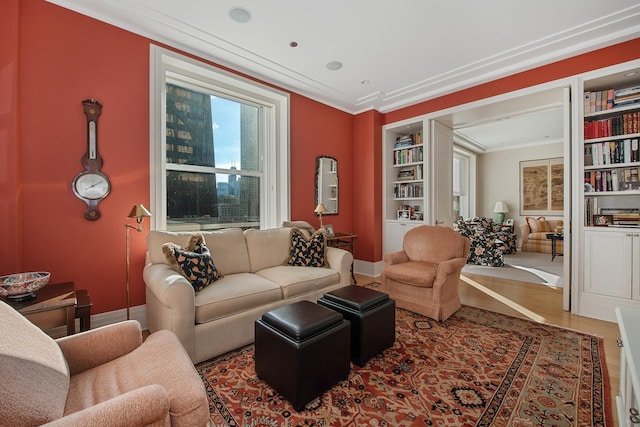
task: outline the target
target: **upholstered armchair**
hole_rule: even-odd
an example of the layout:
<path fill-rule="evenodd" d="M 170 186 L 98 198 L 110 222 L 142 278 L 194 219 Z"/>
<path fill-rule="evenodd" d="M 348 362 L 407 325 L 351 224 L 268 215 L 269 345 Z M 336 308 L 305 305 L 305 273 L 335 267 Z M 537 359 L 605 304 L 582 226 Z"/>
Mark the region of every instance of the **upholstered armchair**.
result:
<path fill-rule="evenodd" d="M 403 250 L 384 255 L 386 265 L 382 273 L 381 289 L 396 301 L 397 306 L 443 322 L 461 307 L 458 290 L 460 273 L 466 263 L 469 250 L 469 240 L 451 229 L 446 227 L 424 225 L 412 229 L 405 234 L 403 242 Z"/>
<path fill-rule="evenodd" d="M 55 340 L 47 335 L 6 303 L 0 302 L 0 424 L 4 426 L 33 426 L 45 424 L 49 426 L 204 426 L 210 424 L 208 402 L 204 386 L 189 357 L 175 335 L 169 331 L 160 331 L 150 335 L 143 344 L 141 329 L 137 321 L 127 321 Z"/>
<path fill-rule="evenodd" d="M 483 217 L 475 217 L 467 220 L 459 219 L 454 222 L 454 230 L 458 231 L 462 236 L 467 237 L 470 241 L 470 250 L 467 262 L 470 264 L 499 267 L 504 266 L 504 259 L 503 254 L 509 254 L 516 253 L 516 235 L 512 232 L 510 227 L 495 223 L 490 219 Z"/>

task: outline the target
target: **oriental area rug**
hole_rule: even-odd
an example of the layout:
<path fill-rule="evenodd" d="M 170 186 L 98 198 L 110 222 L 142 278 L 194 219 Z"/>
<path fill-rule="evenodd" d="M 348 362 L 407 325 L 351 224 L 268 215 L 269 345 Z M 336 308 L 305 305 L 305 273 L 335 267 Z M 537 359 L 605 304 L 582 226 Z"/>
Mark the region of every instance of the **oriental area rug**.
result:
<path fill-rule="evenodd" d="M 265 382 L 257 378 L 254 369 L 254 346 L 250 345 L 197 365 L 209 398 L 212 423 L 216 426 L 509 426 L 613 426 L 602 338 L 474 308 L 464 306 L 445 322 L 438 322 L 402 309 L 396 311 L 396 341 L 394 345 L 369 361 L 362 369 L 353 363 L 349 377 L 308 404 L 304 411 L 298 412 Z"/>

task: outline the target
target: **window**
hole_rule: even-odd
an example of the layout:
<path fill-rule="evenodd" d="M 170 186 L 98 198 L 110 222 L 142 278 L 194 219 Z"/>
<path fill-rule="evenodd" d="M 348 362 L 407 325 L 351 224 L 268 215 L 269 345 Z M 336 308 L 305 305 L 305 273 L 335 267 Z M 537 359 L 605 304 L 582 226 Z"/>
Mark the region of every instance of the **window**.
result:
<path fill-rule="evenodd" d="M 152 228 L 172 230 L 200 230 L 233 227 L 250 228 L 270 228 L 279 226 L 288 216 L 288 97 L 280 92 L 154 46 L 151 53 L 152 83 L 151 103 L 152 109 L 151 148 L 152 162 L 151 205 L 154 212 Z"/>

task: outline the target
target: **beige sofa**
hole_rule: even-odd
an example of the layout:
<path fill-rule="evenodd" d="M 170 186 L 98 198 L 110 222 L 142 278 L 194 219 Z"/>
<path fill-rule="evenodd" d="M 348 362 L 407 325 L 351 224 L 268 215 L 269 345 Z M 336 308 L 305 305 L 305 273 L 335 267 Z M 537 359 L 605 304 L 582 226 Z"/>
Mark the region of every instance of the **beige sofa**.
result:
<path fill-rule="evenodd" d="M 527 216 L 525 224 L 520 224 L 520 236 L 522 240 L 522 245 L 521 250 L 529 252 L 552 253 L 552 240 L 546 238 L 548 233 L 559 231 L 563 226 L 563 219 L 546 219 L 543 217 L 533 218 Z M 556 248 L 558 253 L 563 253 L 563 242 L 558 240 Z"/>
<path fill-rule="evenodd" d="M 328 267 L 297 267 L 285 265 L 289 257 L 290 237 L 290 228 L 255 230 L 228 229 L 216 231 L 201 232 L 212 255 L 216 268 L 225 276 L 197 293 L 185 278 L 170 267 L 162 249 L 163 243 L 172 242 L 186 248 L 192 233 L 188 232 L 151 231 L 147 237 L 148 253 L 143 275 L 146 286 L 146 307 L 148 328 L 152 332 L 162 329 L 171 330 L 177 335 L 195 364 L 250 343 L 254 341 L 254 322 L 265 312 L 280 306 L 302 300 L 315 301 L 325 293 L 350 284 L 350 270 L 353 258 L 350 252 L 331 247 L 326 248 Z"/>

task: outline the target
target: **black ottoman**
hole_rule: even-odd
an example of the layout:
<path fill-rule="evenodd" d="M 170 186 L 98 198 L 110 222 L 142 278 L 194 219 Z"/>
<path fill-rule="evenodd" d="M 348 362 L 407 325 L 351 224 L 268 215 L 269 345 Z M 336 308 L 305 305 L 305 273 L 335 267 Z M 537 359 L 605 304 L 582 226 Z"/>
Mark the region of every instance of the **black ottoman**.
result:
<path fill-rule="evenodd" d="M 350 285 L 328 293 L 318 300 L 318 304 L 325 306 L 343 314 L 344 318 L 351 321 L 351 357 L 353 362 L 362 367 L 370 359 L 381 351 L 393 345 L 395 341 L 395 301 L 389 298 L 387 294 L 359 286 Z"/>
<path fill-rule="evenodd" d="M 302 411 L 306 404 L 340 381 L 347 378 L 350 370 L 350 323 L 339 313 L 308 301 L 301 301 L 266 312 L 255 324 L 255 368 L 257 376 L 265 381 L 292 404 L 296 411 Z"/>

